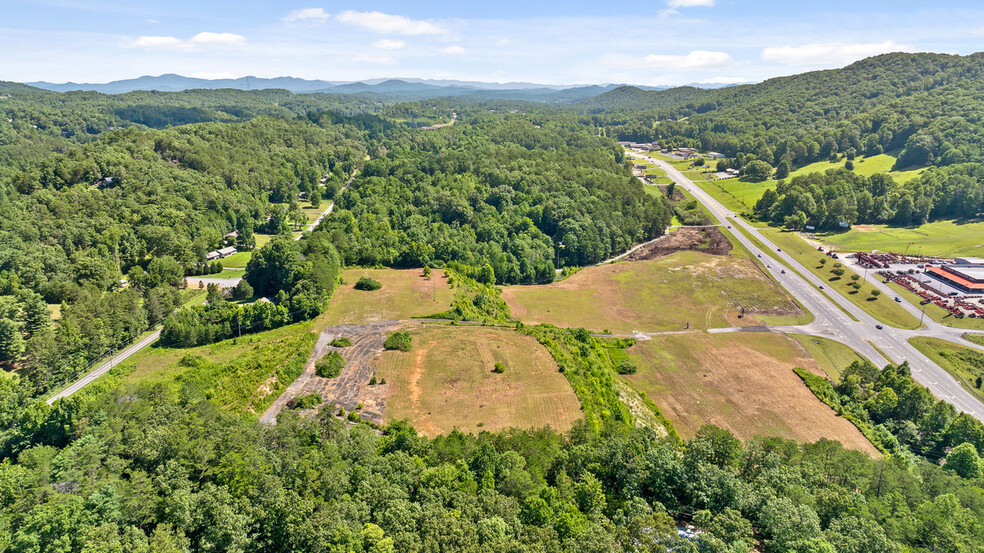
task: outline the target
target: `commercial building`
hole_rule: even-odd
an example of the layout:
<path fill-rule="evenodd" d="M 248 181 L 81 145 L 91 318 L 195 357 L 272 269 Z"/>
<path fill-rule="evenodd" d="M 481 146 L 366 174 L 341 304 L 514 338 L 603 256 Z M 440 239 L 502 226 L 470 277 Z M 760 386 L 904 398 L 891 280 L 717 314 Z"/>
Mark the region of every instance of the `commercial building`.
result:
<path fill-rule="evenodd" d="M 957 264 L 937 266 L 928 266 L 926 269 L 926 274 L 949 285 L 954 288 L 968 294 L 980 294 L 984 293 L 984 264 L 959 263 Z"/>

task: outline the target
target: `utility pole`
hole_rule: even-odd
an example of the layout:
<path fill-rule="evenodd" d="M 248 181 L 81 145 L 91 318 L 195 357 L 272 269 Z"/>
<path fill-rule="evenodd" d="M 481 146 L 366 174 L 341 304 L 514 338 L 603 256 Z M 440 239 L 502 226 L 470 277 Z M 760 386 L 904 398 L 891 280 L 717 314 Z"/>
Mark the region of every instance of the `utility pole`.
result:
<path fill-rule="evenodd" d="M 925 299 L 923 303 L 922 301 L 922 312 L 920 320 L 920 324 L 922 327 L 923 320 L 925 315 L 925 311 L 927 303 L 926 304 Z"/>

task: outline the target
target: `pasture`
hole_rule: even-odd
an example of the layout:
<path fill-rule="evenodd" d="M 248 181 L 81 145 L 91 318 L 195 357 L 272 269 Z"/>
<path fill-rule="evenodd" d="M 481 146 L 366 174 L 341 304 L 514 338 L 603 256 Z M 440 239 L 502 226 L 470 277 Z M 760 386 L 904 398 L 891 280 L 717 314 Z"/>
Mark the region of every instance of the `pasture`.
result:
<path fill-rule="evenodd" d="M 750 212 L 766 190 L 775 189 L 778 182 L 773 180 L 755 181 L 748 179 L 731 178 L 727 179 L 708 181 L 695 181 L 702 189 L 724 205 L 730 210 L 737 213 Z"/>
<path fill-rule="evenodd" d="M 905 252 L 944 257 L 961 256 L 971 256 L 984 257 L 984 222 L 965 223 L 954 221 L 936 221 L 916 227 L 892 227 L 885 225 L 856 225 L 847 232 L 824 234 L 817 238 L 839 251 L 872 251 Z"/>
<path fill-rule="evenodd" d="M 328 326 L 344 324 L 363 324 L 376 321 L 404 319 L 424 316 L 443 311 L 450 307 L 453 294 L 443 270 L 434 269 L 429 280 L 425 279 L 421 269 L 411 269 L 407 270 L 350 268 L 343 271 L 344 283 L 337 288 L 326 311 L 315 320 L 314 327 L 317 332 Z M 364 275 L 383 283 L 382 289 L 373 291 L 361 291 L 354 288 L 355 282 Z"/>
<path fill-rule="evenodd" d="M 791 369 L 799 367 L 821 374 L 820 368 L 793 339 L 771 333 L 733 333 L 721 334 L 690 333 L 683 335 L 667 335 L 640 342 L 627 351 L 639 369 L 637 374 L 623 377 L 657 404 L 684 438 L 692 437 L 704 424 L 713 424 L 728 429 L 743 440 L 759 436 L 777 436 L 810 442 L 823 438 L 840 441 L 845 446 L 875 455 L 877 451 L 850 422 L 837 416 L 834 411 L 817 399 Z"/>
<path fill-rule="evenodd" d="M 574 421 L 581 418 L 580 404 L 570 385 L 548 352 L 533 338 L 508 329 L 473 326 L 422 325 L 411 331 L 414 346 L 410 352 L 386 351 L 379 358 L 375 375 L 387 381 L 386 421 L 408 419 L 421 434 L 431 437 L 458 429 L 464 432 L 496 431 L 508 427 L 524 428 L 549 426 L 558 431 L 567 431 Z M 496 362 L 505 365 L 504 373 L 493 372 Z"/>
<path fill-rule="evenodd" d="M 859 156 L 855 159 L 853 172 L 860 175 L 869 176 L 879 173 L 887 173 L 898 183 L 904 183 L 918 176 L 925 168 L 920 168 L 904 171 L 891 171 L 896 161 L 896 157 L 888 154 L 881 154 L 875 156 L 865 157 Z M 790 178 L 817 172 L 822 173 L 834 168 L 844 168 L 846 159 L 839 159 L 838 161 L 832 162 L 826 160 L 813 163 L 800 168 L 790 173 Z"/>
<path fill-rule="evenodd" d="M 529 324 L 548 323 L 563 327 L 581 327 L 599 331 L 606 329 L 616 333 L 683 330 L 689 322 L 691 328 L 699 329 L 760 324 L 755 314 L 776 315 L 799 314 L 799 310 L 782 291 L 749 260 L 735 255 L 721 256 L 691 251 L 682 251 L 655 260 L 623 262 L 586 268 L 562 281 L 546 285 L 504 287 L 502 295 L 514 317 Z M 747 312 L 745 317 L 737 318 L 742 308 Z"/>

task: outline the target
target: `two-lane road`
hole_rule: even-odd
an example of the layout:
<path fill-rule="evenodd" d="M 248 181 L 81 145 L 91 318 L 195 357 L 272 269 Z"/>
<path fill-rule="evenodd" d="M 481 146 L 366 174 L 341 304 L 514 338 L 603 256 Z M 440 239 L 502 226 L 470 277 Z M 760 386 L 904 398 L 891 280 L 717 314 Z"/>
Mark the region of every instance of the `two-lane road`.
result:
<path fill-rule="evenodd" d="M 927 329 L 915 331 L 899 329 L 887 326 L 880 330 L 876 327 L 879 323 L 867 313 L 832 289 L 826 295 L 818 289 L 825 283 L 804 267 L 795 259 L 775 246 L 769 238 L 705 192 L 673 166 L 661 160 L 638 154 L 631 154 L 657 164 L 678 186 L 682 186 L 722 222 L 737 225 L 771 251 L 764 252 L 742 232 L 734 232 L 735 237 L 750 251 L 770 267 L 765 269 L 815 316 L 815 321 L 808 325 L 778 329 L 834 337 L 882 367 L 888 361 L 897 362 L 908 361 L 914 378 L 932 391 L 937 398 L 944 399 L 962 411 L 984 421 L 984 404 L 964 388 L 948 373 L 908 343 L 908 338 L 921 335 L 940 336 L 966 344 L 959 336 L 959 329 L 949 329 L 932 321 L 927 321 Z M 796 271 L 783 271 L 784 267 L 768 256 L 776 255 Z M 851 313 L 859 322 L 852 320 L 844 311 Z"/>

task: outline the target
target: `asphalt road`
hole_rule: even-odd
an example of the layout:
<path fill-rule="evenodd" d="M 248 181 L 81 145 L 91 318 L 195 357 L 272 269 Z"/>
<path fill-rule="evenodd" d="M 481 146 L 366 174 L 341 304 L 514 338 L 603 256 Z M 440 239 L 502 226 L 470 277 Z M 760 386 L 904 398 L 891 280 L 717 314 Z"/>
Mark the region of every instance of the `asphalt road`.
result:
<path fill-rule="evenodd" d="M 47 400 L 48 405 L 53 404 L 56 400 L 70 396 L 95 380 L 107 372 L 113 367 L 145 347 L 149 346 L 159 338 L 161 330 L 156 330 L 145 338 L 131 345 L 122 351 L 114 355 L 107 361 L 85 375 L 80 379 Z"/>
<path fill-rule="evenodd" d="M 984 404 L 964 388 L 948 373 L 908 343 L 908 338 L 915 336 L 937 337 L 979 349 L 984 349 L 961 338 L 963 330 L 946 327 L 926 317 L 925 328 L 917 330 L 903 330 L 886 325 L 880 330 L 876 328 L 878 321 L 835 291 L 827 289 L 824 295 L 817 287 L 826 284 L 785 252 L 781 252 L 768 238 L 708 194 L 673 166 L 663 161 L 640 154 L 631 154 L 655 163 L 678 185 L 686 189 L 723 223 L 739 226 L 772 251 L 765 253 L 741 232 L 735 231 L 734 235 L 752 254 L 760 257 L 764 264 L 771 265 L 767 271 L 815 316 L 814 322 L 807 325 L 771 328 L 778 331 L 808 334 L 829 337 L 840 341 L 880 366 L 893 362 L 908 361 L 914 378 L 929 389 L 938 398 L 950 402 L 958 409 L 984 421 Z M 780 257 L 804 277 L 788 270 L 783 274 L 784 267 L 769 257 L 770 253 Z M 841 307 L 860 321 L 854 321 L 843 312 Z"/>

